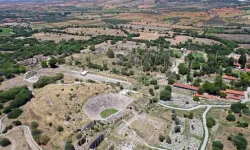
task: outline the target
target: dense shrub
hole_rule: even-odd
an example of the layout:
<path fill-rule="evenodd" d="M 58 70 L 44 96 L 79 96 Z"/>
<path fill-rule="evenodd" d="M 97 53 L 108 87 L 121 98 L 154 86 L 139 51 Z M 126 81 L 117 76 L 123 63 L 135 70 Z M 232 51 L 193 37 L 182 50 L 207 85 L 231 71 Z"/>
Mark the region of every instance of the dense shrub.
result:
<path fill-rule="evenodd" d="M 1 138 L 0 145 L 3 147 L 5 147 L 11 144 L 10 140 L 6 138 L 2 139 Z"/>
<path fill-rule="evenodd" d="M 197 102 L 200 101 L 199 97 L 198 96 L 194 96 L 193 99 L 193 100 Z"/>
<path fill-rule="evenodd" d="M 160 99 L 166 101 L 170 100 L 172 96 L 170 91 L 169 91 L 165 89 L 161 91 L 160 94 Z"/>
<path fill-rule="evenodd" d="M 160 142 L 162 142 L 166 139 L 165 138 L 164 136 L 160 134 L 158 139 L 159 139 Z"/>
<path fill-rule="evenodd" d="M 56 68 L 57 60 L 55 57 L 51 57 L 48 63 L 49 64 L 51 68 Z"/>
<path fill-rule="evenodd" d="M 18 108 L 13 109 L 10 113 L 8 113 L 7 117 L 10 119 L 14 119 L 18 118 L 22 113 L 24 111 Z"/>
<path fill-rule="evenodd" d="M 237 150 L 246 150 L 247 148 L 248 142 L 245 138 L 245 137 L 239 134 L 240 135 L 233 136 L 232 139 L 233 144 L 237 147 Z"/>
<path fill-rule="evenodd" d="M 242 109 L 247 108 L 246 104 L 244 104 L 239 102 L 237 103 L 232 104 L 230 108 L 231 108 L 231 110 L 235 113 L 239 113 Z"/>
<path fill-rule="evenodd" d="M 52 77 L 44 76 L 40 77 L 38 81 L 35 83 L 33 85 L 34 88 L 41 88 L 49 84 L 55 83 L 57 81 L 63 79 L 64 75 L 61 73 L 57 74 L 57 75 Z"/>
<path fill-rule="evenodd" d="M 153 96 L 154 96 L 154 92 L 152 88 L 150 88 L 149 91 L 150 95 Z"/>
<path fill-rule="evenodd" d="M 212 145 L 213 149 L 214 150 L 223 150 L 224 145 L 219 141 L 214 141 Z"/>
<path fill-rule="evenodd" d="M 64 131 L 64 128 L 62 126 L 58 126 L 57 129 L 58 132 L 60 132 Z"/>
<path fill-rule="evenodd" d="M 181 131 L 181 130 L 180 126 L 175 126 L 174 131 L 176 133 L 182 132 Z"/>
<path fill-rule="evenodd" d="M 32 121 L 30 125 L 32 130 L 34 130 L 38 128 L 39 126 L 39 125 L 36 121 Z"/>
<path fill-rule="evenodd" d="M 233 114 L 229 114 L 226 118 L 228 121 L 233 122 L 236 120 L 235 116 Z"/>
<path fill-rule="evenodd" d="M 152 79 L 150 82 L 151 85 L 157 85 L 157 80 L 156 79 Z"/>
<path fill-rule="evenodd" d="M 213 118 L 209 117 L 208 119 L 207 117 L 207 126 L 208 128 L 212 128 L 216 123 L 216 122 Z"/>
<path fill-rule="evenodd" d="M 17 120 L 16 120 L 11 123 L 15 126 L 18 126 L 22 125 L 21 121 Z"/>
<path fill-rule="evenodd" d="M 65 146 L 64 150 L 75 150 L 74 146 L 70 143 L 68 141 Z"/>
<path fill-rule="evenodd" d="M 39 140 L 38 144 L 41 145 L 47 145 L 47 144 L 50 140 L 50 138 L 46 135 L 42 135 Z"/>
<path fill-rule="evenodd" d="M 32 131 L 32 135 L 35 141 L 38 142 L 39 142 L 39 141 L 41 137 L 41 134 L 44 132 L 41 130 L 36 129 Z"/>

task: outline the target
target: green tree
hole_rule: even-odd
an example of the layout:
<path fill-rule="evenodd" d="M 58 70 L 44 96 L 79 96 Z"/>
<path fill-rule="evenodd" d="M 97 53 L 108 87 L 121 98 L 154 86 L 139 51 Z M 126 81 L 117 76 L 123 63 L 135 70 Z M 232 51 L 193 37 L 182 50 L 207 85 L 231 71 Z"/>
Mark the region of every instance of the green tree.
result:
<path fill-rule="evenodd" d="M 96 50 L 95 46 L 96 45 L 92 44 L 91 45 L 89 48 L 89 50 L 94 51 Z"/>
<path fill-rule="evenodd" d="M 152 79 L 150 82 L 151 85 L 157 85 L 157 80 L 156 79 Z"/>
<path fill-rule="evenodd" d="M 161 91 L 160 94 L 160 99 L 166 101 L 170 100 L 172 96 L 170 91 L 169 91 L 165 89 Z"/>
<path fill-rule="evenodd" d="M 114 58 L 114 51 L 111 49 L 110 48 L 107 52 L 108 59 L 109 58 Z"/>
<path fill-rule="evenodd" d="M 6 138 L 2 138 L 4 139 L 1 139 L 0 144 L 2 147 L 5 147 L 11 144 L 10 140 Z"/>
<path fill-rule="evenodd" d="M 64 131 L 64 128 L 62 126 L 58 126 L 57 129 L 58 132 L 60 132 Z"/>
<path fill-rule="evenodd" d="M 198 96 L 194 96 L 193 99 L 193 100 L 197 102 L 200 101 L 199 97 Z"/>
<path fill-rule="evenodd" d="M 47 62 L 48 61 L 41 61 L 41 64 L 42 68 L 47 68 L 48 67 Z"/>
<path fill-rule="evenodd" d="M 207 126 L 208 128 L 212 128 L 216 123 L 216 122 L 213 118 L 209 117 L 208 119 L 207 117 Z"/>
<path fill-rule="evenodd" d="M 228 121 L 233 122 L 236 120 L 235 116 L 233 114 L 229 114 L 226 118 Z"/>
<path fill-rule="evenodd" d="M 32 121 L 30 125 L 32 130 L 37 129 L 39 125 L 36 121 Z"/>
<path fill-rule="evenodd" d="M 64 150 L 75 150 L 74 146 L 72 145 L 74 144 L 72 144 L 68 142 L 67 142 L 65 146 Z"/>
<path fill-rule="evenodd" d="M 241 64 L 241 67 L 243 70 L 247 61 L 247 58 L 245 54 L 241 54 L 241 55 L 238 62 Z"/>
<path fill-rule="evenodd" d="M 49 61 L 49 64 L 51 68 L 56 68 L 57 60 L 55 57 L 51 57 Z"/>
<path fill-rule="evenodd" d="M 154 92 L 152 88 L 150 88 L 149 91 L 150 95 L 153 96 L 154 96 Z"/>
<path fill-rule="evenodd" d="M 8 113 L 7 117 L 10 119 L 15 119 L 19 117 L 22 113 L 24 111 L 20 110 L 22 109 L 16 108 L 14 109 L 10 112 Z"/>
<path fill-rule="evenodd" d="M 224 145 L 219 141 L 214 141 L 212 145 L 213 149 L 214 150 L 223 150 Z"/>
<path fill-rule="evenodd" d="M 178 65 L 179 73 L 182 75 L 187 75 L 188 71 L 188 67 L 184 64 L 186 63 L 181 63 Z"/>
<path fill-rule="evenodd" d="M 246 150 L 247 148 L 248 142 L 245 138 L 245 137 L 239 134 L 240 135 L 233 136 L 232 139 L 233 144 L 237 147 L 237 150 Z"/>

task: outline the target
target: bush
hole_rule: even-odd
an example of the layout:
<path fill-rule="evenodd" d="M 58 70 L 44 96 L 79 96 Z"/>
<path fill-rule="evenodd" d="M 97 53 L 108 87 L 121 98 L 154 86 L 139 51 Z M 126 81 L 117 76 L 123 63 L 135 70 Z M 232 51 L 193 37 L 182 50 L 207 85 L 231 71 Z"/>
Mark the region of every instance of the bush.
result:
<path fill-rule="evenodd" d="M 172 96 L 171 97 L 171 92 L 165 89 L 161 91 L 160 94 L 160 99 L 166 101 L 170 100 Z"/>
<path fill-rule="evenodd" d="M 220 97 L 222 98 L 226 98 L 227 96 L 227 94 L 223 92 L 220 92 Z"/>
<path fill-rule="evenodd" d="M 213 149 L 214 150 L 223 150 L 224 145 L 219 141 L 214 141 L 212 145 Z"/>
<path fill-rule="evenodd" d="M 31 128 L 32 130 L 37 129 L 39 125 L 36 121 L 32 121 L 30 127 L 31 125 Z"/>
<path fill-rule="evenodd" d="M 164 88 L 167 90 L 171 92 L 172 92 L 172 87 L 168 85 Z"/>
<path fill-rule="evenodd" d="M 247 108 L 246 104 L 243 104 L 239 102 L 237 103 L 232 104 L 230 108 L 231 108 L 231 110 L 235 113 L 239 113 L 242 109 Z"/>
<path fill-rule="evenodd" d="M 157 85 L 157 80 L 156 79 L 152 79 L 150 82 L 151 85 Z"/>
<path fill-rule="evenodd" d="M 208 119 L 207 117 L 207 126 L 208 128 L 212 128 L 216 123 L 216 122 L 213 118 L 209 117 Z"/>
<path fill-rule="evenodd" d="M 114 58 L 114 51 L 111 49 L 110 48 L 107 52 L 108 59 L 109 58 Z"/>
<path fill-rule="evenodd" d="M 153 96 L 154 96 L 154 92 L 152 88 L 150 88 L 149 91 L 150 95 Z"/>
<path fill-rule="evenodd" d="M 0 145 L 3 147 L 5 147 L 11 144 L 10 140 L 6 138 L 5 138 L 0 141 Z"/>
<path fill-rule="evenodd" d="M 171 85 L 175 83 L 175 80 L 171 78 L 169 79 L 168 80 L 168 84 Z"/>
<path fill-rule="evenodd" d="M 50 67 L 52 68 L 56 68 L 57 60 L 55 57 L 51 57 L 48 63 L 49 63 Z"/>
<path fill-rule="evenodd" d="M 160 88 L 159 85 L 155 85 L 154 88 L 156 90 Z"/>
<path fill-rule="evenodd" d="M 176 133 L 177 133 L 181 132 L 180 127 L 181 126 L 175 126 L 174 131 Z"/>
<path fill-rule="evenodd" d="M 19 126 L 22 125 L 21 121 L 17 120 L 15 121 L 14 121 L 11 123 L 15 126 Z"/>
<path fill-rule="evenodd" d="M 228 121 L 233 122 L 236 120 L 235 116 L 233 114 L 229 114 L 226 118 Z"/>
<path fill-rule="evenodd" d="M 64 78 L 64 75 L 61 73 L 58 74 L 52 77 L 47 76 L 43 76 L 39 78 L 39 80 L 35 83 L 33 85 L 34 88 L 41 88 L 49 84 L 55 83 L 55 82 Z"/>
<path fill-rule="evenodd" d="M 237 136 L 233 136 L 232 139 L 233 144 L 237 147 L 237 150 L 246 150 L 247 149 L 248 141 L 243 137 L 245 136 L 239 135 L 235 135 Z"/>
<path fill-rule="evenodd" d="M 14 119 L 18 118 L 22 113 L 24 111 L 18 108 L 13 109 L 10 113 L 8 113 L 7 117 L 10 119 Z"/>
<path fill-rule="evenodd" d="M 44 132 L 41 130 L 36 129 L 32 131 L 32 136 L 37 143 L 39 143 L 39 141 L 41 137 L 41 134 Z"/>
<path fill-rule="evenodd" d="M 42 68 L 48 68 L 48 66 L 47 61 L 41 61 L 41 64 Z"/>
<path fill-rule="evenodd" d="M 193 99 L 193 100 L 197 102 L 200 101 L 199 97 L 198 96 L 194 96 Z"/>
<path fill-rule="evenodd" d="M 74 146 L 70 143 L 68 142 L 67 142 L 64 149 L 67 150 L 75 150 Z"/>
<path fill-rule="evenodd" d="M 57 129 L 58 132 L 60 132 L 64 131 L 64 128 L 62 126 L 58 126 Z"/>
<path fill-rule="evenodd" d="M 159 137 L 159 141 L 162 142 L 166 139 L 165 138 L 164 136 L 160 134 Z"/>
<path fill-rule="evenodd" d="M 47 144 L 50 140 L 50 138 L 46 135 L 42 135 L 39 140 L 39 144 L 42 145 L 47 145 Z"/>
<path fill-rule="evenodd" d="M 171 136 L 167 136 L 166 139 L 166 143 L 171 144 L 172 142 L 171 138 L 169 137 Z"/>

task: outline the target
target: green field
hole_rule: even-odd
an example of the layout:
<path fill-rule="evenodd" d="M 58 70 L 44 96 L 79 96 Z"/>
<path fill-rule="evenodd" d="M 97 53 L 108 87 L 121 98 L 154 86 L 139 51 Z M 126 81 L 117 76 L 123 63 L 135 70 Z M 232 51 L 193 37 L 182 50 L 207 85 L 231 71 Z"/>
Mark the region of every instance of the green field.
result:
<path fill-rule="evenodd" d="M 112 115 L 113 114 L 114 114 L 119 111 L 113 108 L 109 108 L 111 109 L 107 109 L 102 112 L 101 115 L 102 118 L 106 118 Z"/>
<path fill-rule="evenodd" d="M 9 28 L 0 28 L 1 29 L 3 30 L 0 32 L 0 36 L 6 36 L 10 35 L 11 31 Z"/>

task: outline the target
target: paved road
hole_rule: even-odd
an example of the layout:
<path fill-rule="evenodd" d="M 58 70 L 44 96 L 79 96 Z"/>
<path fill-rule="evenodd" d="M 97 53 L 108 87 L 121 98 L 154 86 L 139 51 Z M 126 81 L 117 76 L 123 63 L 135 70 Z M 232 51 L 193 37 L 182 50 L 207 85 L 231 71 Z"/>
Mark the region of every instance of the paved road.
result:
<path fill-rule="evenodd" d="M 206 123 L 207 125 L 207 121 L 206 118 L 207 114 L 211 108 L 228 108 L 232 105 L 199 105 L 188 109 L 184 108 L 178 108 L 166 105 L 159 102 L 158 103 L 159 105 L 172 109 L 179 110 L 190 111 L 195 110 L 201 108 L 206 108 L 206 109 L 202 115 L 203 122 L 203 126 L 205 131 L 205 136 L 201 147 L 200 150 L 205 150 L 205 148 L 206 148 L 209 137 L 209 134 L 208 129 Z"/>
<path fill-rule="evenodd" d="M 54 72 L 57 73 L 62 73 L 66 75 L 72 76 L 76 78 L 88 80 L 89 79 L 98 82 L 104 82 L 119 83 L 125 86 L 131 86 L 133 85 L 129 82 L 117 79 L 105 77 L 104 76 L 96 75 L 88 73 L 88 74 L 84 76 L 80 75 L 81 71 L 74 70 L 63 66 L 59 66 L 61 67 L 55 69 Z M 30 82 L 28 83 L 33 83 L 37 82 L 40 75 L 46 73 L 46 70 L 48 68 L 43 69 L 35 70 L 32 70 L 38 73 L 32 77 L 28 78 L 26 76 L 30 71 L 25 74 L 24 79 L 24 80 Z M 48 71 L 51 72 L 51 70 Z"/>

